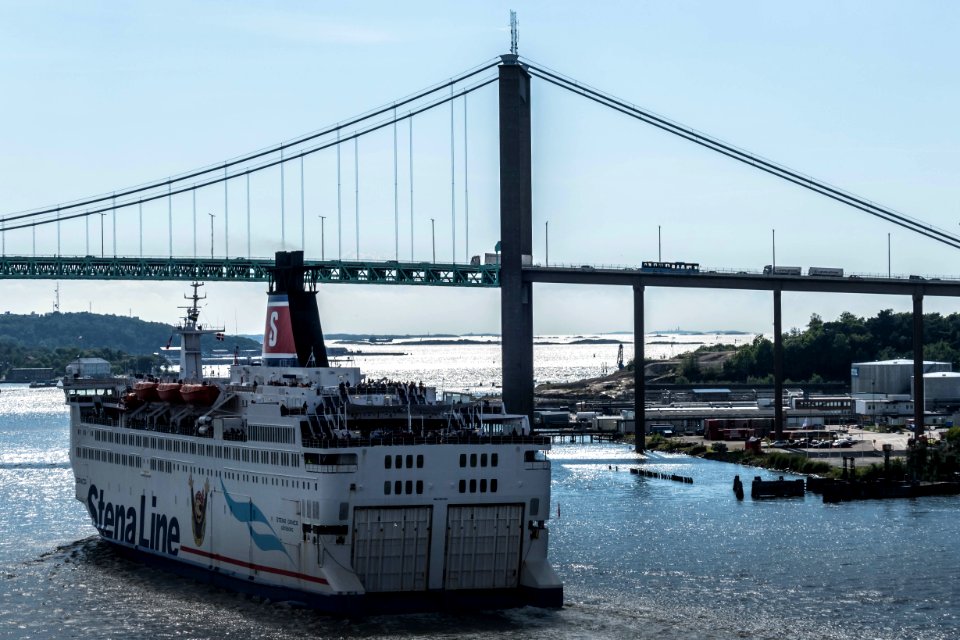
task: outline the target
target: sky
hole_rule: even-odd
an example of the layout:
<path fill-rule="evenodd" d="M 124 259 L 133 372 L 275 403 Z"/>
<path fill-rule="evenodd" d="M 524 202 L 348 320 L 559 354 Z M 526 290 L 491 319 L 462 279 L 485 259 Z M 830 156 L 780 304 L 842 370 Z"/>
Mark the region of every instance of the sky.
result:
<path fill-rule="evenodd" d="M 801 3 L 739 2 L 246 2 L 0 2 L 0 215 L 114 191 L 210 165 L 326 127 L 443 81 L 509 50 L 509 9 L 518 11 L 521 56 L 723 140 L 946 230 L 960 231 L 960 130 L 957 126 L 960 4 L 952 2 L 813 1 Z M 534 79 L 532 87 L 534 262 L 545 262 L 549 221 L 549 263 L 633 265 L 658 257 L 658 227 L 663 259 L 698 262 L 705 268 L 759 269 L 770 263 L 775 229 L 777 265 L 842 267 L 849 272 L 884 274 L 906 274 L 957 275 L 957 251 L 781 181 Z M 355 258 L 358 199 L 361 259 L 410 259 L 409 130 L 398 127 L 399 238 L 395 240 L 393 138 L 390 128 L 341 149 L 341 229 L 337 228 L 336 155 L 332 149 L 305 158 L 302 204 L 299 162 L 287 163 L 281 195 L 279 169 L 253 177 L 250 252 L 257 257 L 303 246 L 308 258 Z M 413 259 L 444 261 L 492 250 L 498 236 L 496 85 L 480 90 L 454 103 L 454 159 L 451 173 L 450 107 L 414 118 Z M 198 193 L 198 221 L 184 196 L 169 203 L 177 231 L 169 238 L 165 201 L 144 206 L 142 227 L 135 207 L 118 211 L 115 235 L 112 217 L 62 224 L 61 254 L 98 254 L 103 233 L 104 254 L 136 255 L 148 255 L 202 255 L 214 254 L 247 255 L 243 184 L 231 180 L 225 216 L 223 186 Z M 494 290 L 328 285 L 318 295 L 327 332 L 424 333 L 499 333 L 499 292 Z M 771 293 L 646 289 L 648 329 L 772 331 Z M 537 284 L 534 295 L 537 334 L 576 334 L 632 329 L 631 289 Z M 187 283 L 62 281 L 59 285 L 61 310 L 114 313 L 173 323 Z M 784 327 L 804 327 L 813 313 L 832 320 L 844 310 L 871 316 L 881 309 L 910 310 L 910 301 L 903 297 L 783 294 Z M 264 284 L 208 284 L 205 318 L 242 334 L 262 331 Z M 56 283 L 0 281 L 0 312 L 50 312 Z M 28 230 L 3 234 L 6 254 L 34 252 Z M 56 254 L 56 232 L 50 227 L 37 231 L 36 254 Z M 926 311 L 956 312 L 956 300 L 928 298 Z"/>

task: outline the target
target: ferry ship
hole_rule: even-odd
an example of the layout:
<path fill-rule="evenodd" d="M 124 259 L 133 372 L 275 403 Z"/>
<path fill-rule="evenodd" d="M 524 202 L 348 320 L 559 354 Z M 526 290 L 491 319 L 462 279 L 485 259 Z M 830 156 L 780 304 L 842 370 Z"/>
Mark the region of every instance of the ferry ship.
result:
<path fill-rule="evenodd" d="M 549 439 L 532 434 L 526 416 L 508 414 L 498 402 L 442 394 L 421 382 L 366 379 L 358 368 L 328 362 L 313 285 L 307 286 L 302 252 L 280 252 L 270 277 L 261 365 L 234 363 L 226 380 L 203 380 L 199 339 L 218 330 L 199 325 L 197 283 L 183 323 L 176 330 L 181 340 L 179 377 L 174 381 L 85 376 L 81 365 L 69 369 L 63 384 L 71 419 L 71 459 L 77 499 L 84 504 L 101 538 L 121 550 L 195 578 L 281 601 L 301 604 L 343 616 L 429 610 L 562 606 L 563 586 L 548 560 L 550 485 Z"/>

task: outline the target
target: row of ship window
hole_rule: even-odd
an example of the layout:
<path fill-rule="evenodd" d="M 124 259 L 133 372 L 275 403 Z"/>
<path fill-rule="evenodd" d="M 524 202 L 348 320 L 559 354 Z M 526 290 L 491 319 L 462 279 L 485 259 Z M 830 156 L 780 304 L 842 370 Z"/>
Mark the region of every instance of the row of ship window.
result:
<path fill-rule="evenodd" d="M 137 468 L 141 467 L 142 459 L 139 455 L 117 453 L 112 451 L 86 447 L 78 447 L 74 450 L 78 458 Z"/>
<path fill-rule="evenodd" d="M 385 455 L 384 462 L 385 469 L 389 469 L 393 468 L 400 469 L 405 467 L 408 468 L 414 468 L 414 455 L 406 455 L 404 460 L 404 456 L 400 455 L 390 456 L 392 455 Z M 416 468 L 423 468 L 424 464 L 424 456 L 420 454 L 415 457 Z"/>
<path fill-rule="evenodd" d="M 256 449 L 204 444 L 174 439 L 162 438 L 102 430 L 94 430 L 93 434 L 96 441 L 168 451 L 174 453 L 186 453 L 230 460 L 300 468 L 300 456 L 292 453 L 277 451 L 263 451 Z"/>
<path fill-rule="evenodd" d="M 154 458 L 150 458 L 150 470 L 164 473 L 183 472 L 194 473 L 227 479 L 274 486 L 309 489 L 313 485 L 313 490 L 317 490 L 317 483 L 292 479 L 280 478 L 250 473 L 242 473 L 194 467 L 169 460 Z"/>
<path fill-rule="evenodd" d="M 412 495 L 414 492 L 418 495 L 423 493 L 423 480 L 414 481 L 408 480 L 404 482 L 397 480 L 392 483 L 389 481 L 384 481 L 384 495 L 391 495 L 391 488 L 394 495 L 399 495 L 403 494 Z"/>
<path fill-rule="evenodd" d="M 459 466 L 465 469 L 468 465 L 471 467 L 489 467 L 498 467 L 499 457 L 497 453 L 488 454 L 486 453 L 479 454 L 473 453 L 468 455 L 464 453 L 459 455 Z M 414 461 L 416 468 L 423 468 L 424 464 L 424 459 L 423 455 L 418 455 L 414 456 L 409 454 L 404 457 L 403 455 L 386 455 L 384 458 L 384 468 L 389 469 L 394 468 L 398 469 L 407 468 L 414 468 Z"/>
<path fill-rule="evenodd" d="M 460 493 L 467 493 L 469 488 L 469 493 L 487 493 L 489 488 L 489 492 L 496 493 L 498 489 L 498 480 L 495 478 L 489 480 L 489 485 L 487 479 L 471 479 L 468 481 L 464 479 L 460 479 L 458 489 Z"/>
<path fill-rule="evenodd" d="M 479 467 L 488 467 L 488 454 L 484 453 L 479 454 Z M 478 467 L 478 454 L 473 453 L 469 455 L 469 467 Z M 492 453 L 489 457 L 489 466 L 495 467 L 498 466 L 498 453 Z M 459 466 L 464 469 L 467 465 L 468 458 L 467 454 L 460 454 L 459 459 Z"/>

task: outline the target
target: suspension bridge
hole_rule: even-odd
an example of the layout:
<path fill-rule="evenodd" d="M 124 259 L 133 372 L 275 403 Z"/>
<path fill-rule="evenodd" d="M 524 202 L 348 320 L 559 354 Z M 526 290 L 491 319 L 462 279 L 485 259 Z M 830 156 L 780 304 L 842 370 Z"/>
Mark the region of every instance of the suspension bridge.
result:
<path fill-rule="evenodd" d="M 710 271 L 651 273 L 639 265 L 608 269 L 585 265 L 566 267 L 532 263 L 531 112 L 532 78 L 767 174 L 948 247 L 960 249 L 960 237 L 668 119 L 518 55 L 515 50 L 433 86 L 324 129 L 220 163 L 100 195 L 0 216 L 0 279 L 48 279 L 266 281 L 273 259 L 253 256 L 253 245 L 264 246 L 264 236 L 281 248 L 308 250 L 305 159 L 325 154 L 335 157 L 335 234 L 331 239 L 331 259 L 327 259 L 326 218 L 333 218 L 332 193 L 327 216 L 320 216 L 320 239 L 312 231 L 305 276 L 310 287 L 325 283 L 475 287 L 500 288 L 504 400 L 513 412 L 533 414 L 533 285 L 537 283 L 600 284 L 632 287 L 634 294 L 634 335 L 644 335 L 644 291 L 647 286 L 766 290 L 774 294 L 775 395 L 782 397 L 783 361 L 780 301 L 782 291 L 801 291 L 909 295 L 913 298 L 915 376 L 922 380 L 922 303 L 924 296 L 960 296 L 960 280 L 853 276 L 814 277 L 778 273 L 775 268 L 765 273 Z M 499 240 L 494 258 L 470 255 L 470 224 L 468 96 L 494 85 L 498 92 L 499 146 Z M 431 218 L 430 259 L 415 252 L 416 193 L 414 121 L 440 109 L 450 109 L 450 261 L 436 261 L 435 218 Z M 386 134 L 392 145 L 392 225 L 361 223 L 360 141 Z M 637 367 L 635 408 L 639 433 L 643 434 L 645 398 L 641 367 Z M 379 242 L 375 257 L 362 253 L 363 242 L 372 234 Z M 916 425 L 923 425 L 922 384 L 918 386 Z M 344 156 L 353 161 L 352 184 L 344 184 Z M 209 257 L 205 257 L 201 230 L 210 221 Z M 38 232 L 43 245 L 56 245 L 52 255 L 36 252 Z M 635 340 L 635 362 L 643 362 L 643 340 Z M 775 402 L 777 431 L 782 430 L 782 402 Z M 217 225 L 223 240 L 219 255 L 214 246 Z M 462 118 L 460 152 L 455 145 L 458 121 Z M 393 240 L 392 254 L 381 247 L 387 235 Z M 273 192 L 275 199 L 265 204 L 264 191 Z M 457 163 L 464 177 L 457 185 Z M 401 187 L 401 164 L 407 182 Z M 213 214 L 213 198 L 221 201 Z M 352 216 L 353 234 L 347 228 Z"/>

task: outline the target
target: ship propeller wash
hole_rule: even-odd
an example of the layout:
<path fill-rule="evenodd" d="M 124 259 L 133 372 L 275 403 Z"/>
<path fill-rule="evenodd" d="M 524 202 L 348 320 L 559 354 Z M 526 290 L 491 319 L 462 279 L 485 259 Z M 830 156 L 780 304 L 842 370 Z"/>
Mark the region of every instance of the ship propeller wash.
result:
<path fill-rule="evenodd" d="M 356 367 L 332 366 L 328 360 L 313 287 L 306 289 L 302 252 L 280 252 L 271 273 L 261 365 L 233 364 L 228 380 L 203 380 L 200 364 L 200 337 L 212 331 L 199 326 L 197 285 L 185 320 L 176 330 L 181 338 L 179 379 L 166 381 L 84 376 L 82 369 L 63 380 L 71 418 L 71 459 L 77 494 L 102 538 L 122 550 L 187 575 L 276 600 L 300 603 L 336 614 L 366 614 L 458 608 L 561 607 L 564 590 L 547 557 L 550 484 L 549 439 L 532 435 L 526 416 L 508 414 L 497 401 L 442 397 L 435 388 L 413 381 L 367 380 Z"/>

